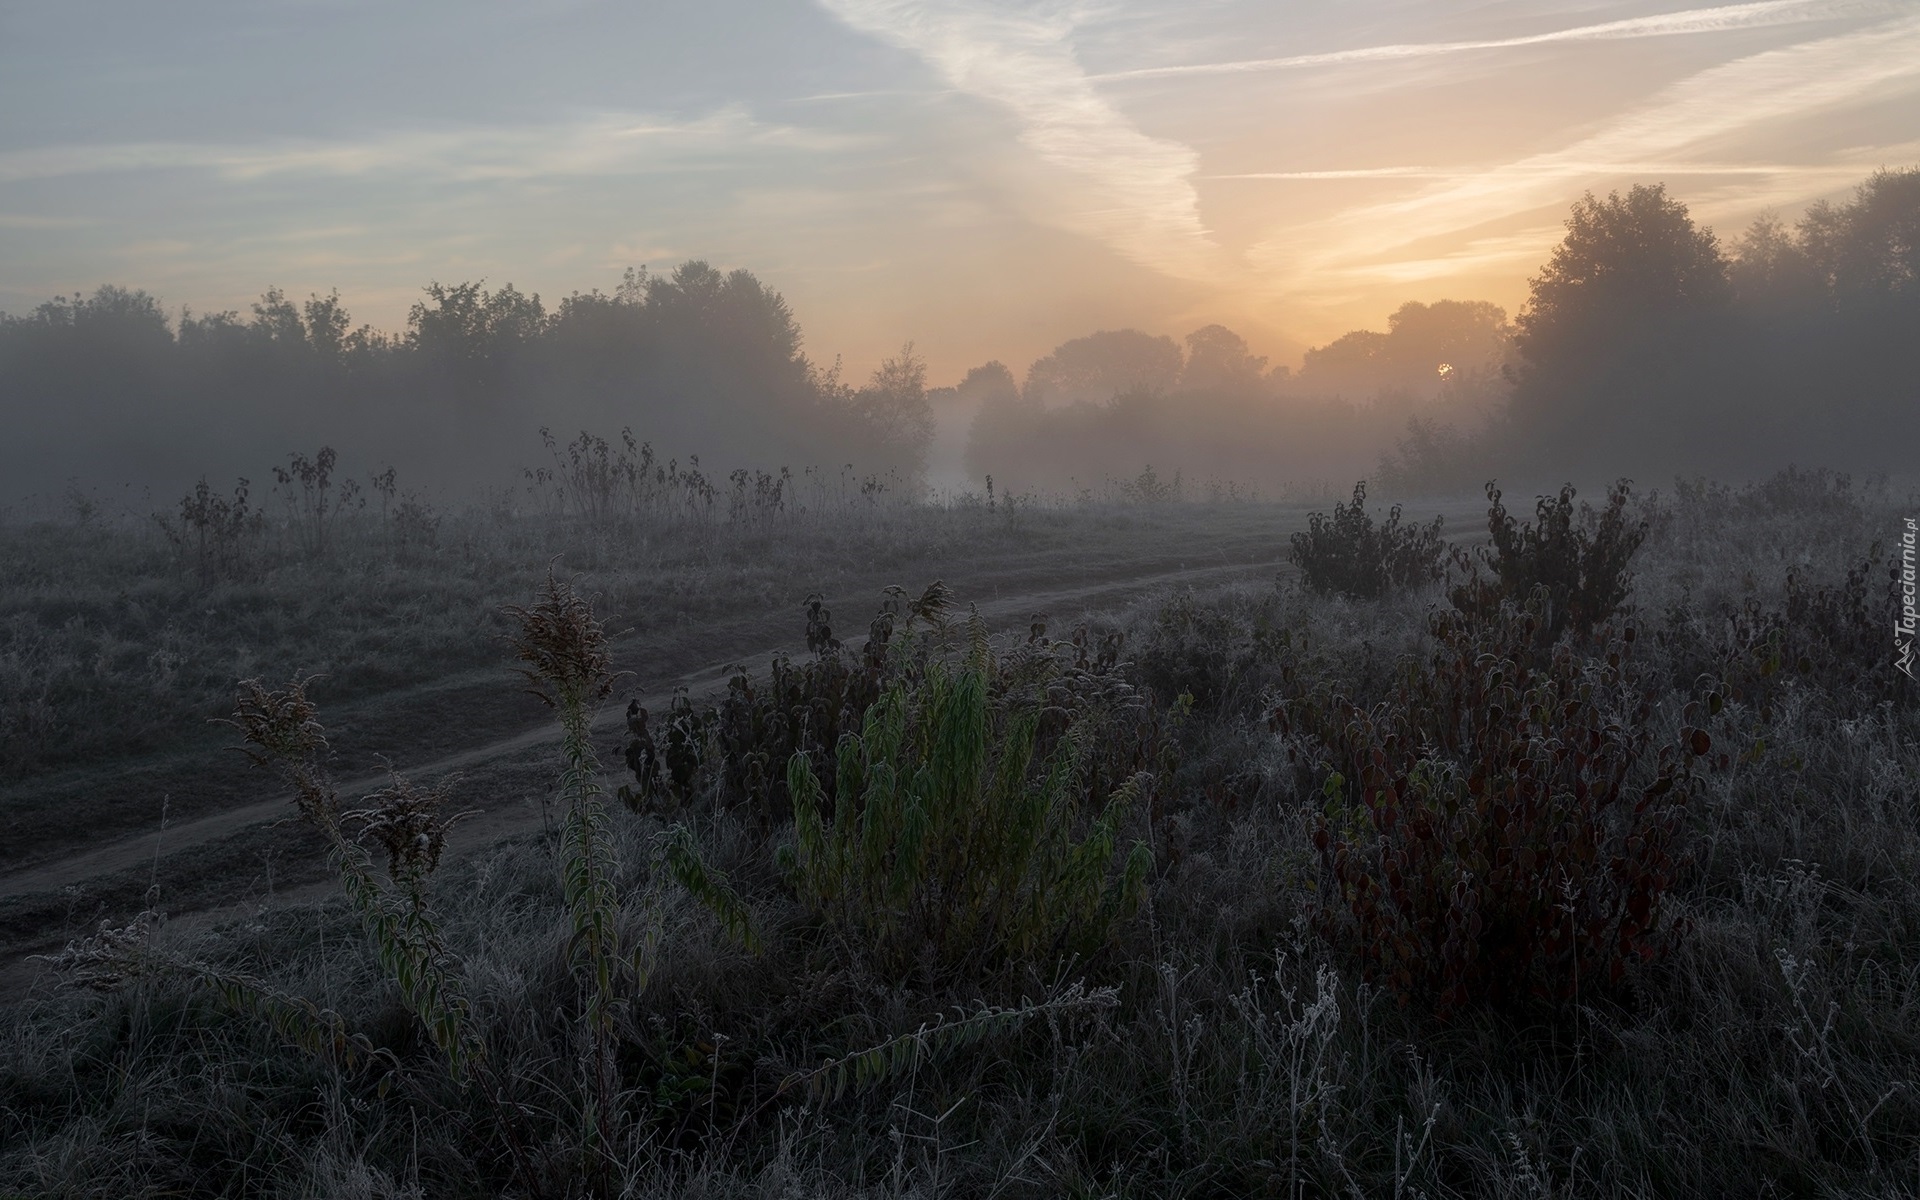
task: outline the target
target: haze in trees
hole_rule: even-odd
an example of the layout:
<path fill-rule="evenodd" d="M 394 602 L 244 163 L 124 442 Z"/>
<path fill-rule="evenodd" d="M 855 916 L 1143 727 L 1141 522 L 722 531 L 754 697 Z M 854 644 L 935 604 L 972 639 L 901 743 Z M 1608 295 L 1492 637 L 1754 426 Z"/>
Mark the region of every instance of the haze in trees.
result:
<path fill-rule="evenodd" d="M 1812 205 L 1796 222 L 1770 213 L 1728 242 L 1699 224 L 1681 199 L 1656 182 L 1572 202 L 1562 239 L 1534 278 L 1518 317 L 1485 300 L 1406 301 L 1387 316 L 1384 329 L 1356 330 L 1306 351 L 1297 372 L 1271 363 L 1220 322 L 1175 337 L 1123 328 L 1068 339 L 1021 370 L 1000 360 L 979 365 L 950 387 L 935 387 L 911 342 L 857 386 L 806 355 L 800 322 L 782 296 L 750 273 L 691 260 L 663 276 L 632 269 L 612 292 L 574 292 L 553 305 L 510 284 L 429 282 L 397 336 L 354 323 L 338 292 L 298 301 L 270 287 L 248 312 L 169 313 L 148 292 L 112 285 L 0 319 L 0 370 L 22 416 L 0 459 L 16 496 L 82 476 L 178 489 L 201 477 L 241 476 L 299 446 L 335 444 L 402 464 L 409 479 L 457 486 L 513 476 L 527 461 L 536 429 L 634 429 L 664 459 L 698 454 L 709 467 L 845 466 L 922 485 L 937 460 L 941 486 L 1088 493 L 1141 476 L 1226 493 L 1372 476 L 1389 489 L 1472 490 L 1495 474 L 1517 485 L 1660 478 L 1681 470 L 1748 478 L 1802 460 L 1891 469 L 1919 433 L 1920 169 L 1876 171 L 1845 201 Z"/>

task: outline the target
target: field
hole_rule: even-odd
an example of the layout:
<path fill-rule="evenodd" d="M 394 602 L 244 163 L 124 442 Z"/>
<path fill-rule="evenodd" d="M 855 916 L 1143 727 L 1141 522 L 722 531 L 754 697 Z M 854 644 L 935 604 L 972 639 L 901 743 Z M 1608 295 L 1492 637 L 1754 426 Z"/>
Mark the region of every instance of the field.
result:
<path fill-rule="evenodd" d="M 0 528 L 0 711 L 0 936 L 9 1020 L 0 1036 L 0 1195 L 1248 1196 L 1915 1195 L 1920 1177 L 1920 743 L 1913 684 L 1895 670 L 1887 573 L 1915 499 L 1824 473 L 1791 472 L 1740 490 L 1697 482 L 1564 513 L 1507 498 L 1522 535 L 1489 537 L 1486 499 L 1409 504 L 1399 531 L 1296 504 L 904 502 L 845 488 L 790 506 L 574 510 L 290 518 L 224 543 L 97 517 Z M 1451 551 L 1410 524 L 1441 513 Z"/>

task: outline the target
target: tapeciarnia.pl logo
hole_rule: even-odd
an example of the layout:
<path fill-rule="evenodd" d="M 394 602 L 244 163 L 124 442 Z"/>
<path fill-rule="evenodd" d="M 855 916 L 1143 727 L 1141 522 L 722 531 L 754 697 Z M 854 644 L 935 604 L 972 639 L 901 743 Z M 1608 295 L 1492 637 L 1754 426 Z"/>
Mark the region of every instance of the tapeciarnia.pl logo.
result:
<path fill-rule="evenodd" d="M 1905 518 L 1905 526 L 1902 537 L 1900 580 L 1902 604 L 1900 615 L 1895 624 L 1896 667 L 1910 678 L 1914 678 L 1916 625 L 1916 517 Z"/>

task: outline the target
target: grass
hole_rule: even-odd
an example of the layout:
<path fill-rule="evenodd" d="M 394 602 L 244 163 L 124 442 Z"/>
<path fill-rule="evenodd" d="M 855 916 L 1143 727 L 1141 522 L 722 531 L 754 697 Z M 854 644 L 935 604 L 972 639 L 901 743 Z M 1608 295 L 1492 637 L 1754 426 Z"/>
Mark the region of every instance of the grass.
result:
<path fill-rule="evenodd" d="M 10 829 L 0 866 L 22 866 L 73 846 L 76 809 L 86 812 L 85 835 L 102 839 L 151 830 L 165 798 L 173 821 L 233 806 L 254 786 L 209 722 L 225 713 L 233 680 L 268 673 L 318 675 L 313 694 L 330 712 L 338 750 L 357 767 L 438 749 L 449 752 L 534 725 L 538 709 L 498 698 L 494 675 L 508 629 L 500 607 L 532 594 L 554 561 L 577 576 L 622 646 L 643 647 L 642 681 L 653 687 L 757 640 L 787 637 L 788 619 L 812 589 L 865 595 L 905 575 L 959 574 L 984 587 L 1127 571 L 1143 546 L 1171 561 L 1201 543 L 1239 559 L 1267 544 L 1259 508 L 1162 505 L 1136 510 L 1076 506 L 870 503 L 856 494 L 848 504 L 733 523 L 591 521 L 576 515 L 477 508 L 443 516 L 434 545 L 396 550 L 381 521 L 367 514 L 336 518 L 324 557 L 308 553 L 296 529 L 260 529 L 245 572 L 208 583 L 151 522 L 0 525 L 0 556 L 11 568 L 0 581 L 0 783 Z M 1224 536 L 1207 526 L 1231 510 Z"/>
<path fill-rule="evenodd" d="M 1662 958 L 1630 964 L 1619 987 L 1562 1004 L 1407 1003 L 1375 983 L 1336 906 L 1313 834 L 1325 811 L 1326 775 L 1309 731 L 1271 728 L 1275 701 L 1325 691 L 1369 710 L 1438 649 L 1423 615 L 1447 604 L 1442 584 L 1365 601 L 1252 583 L 1161 595 L 1094 623 L 1125 635 L 1118 670 L 1155 696 L 1178 743 L 1171 774 L 1115 832 L 1151 848 L 1144 898 L 1099 948 L 904 974 L 810 904 L 776 863 L 795 832 L 747 810 L 691 807 L 673 837 L 752 914 L 754 938 L 742 940 L 668 862 L 669 826 L 649 813 L 600 812 L 605 856 L 566 836 L 527 836 L 444 866 L 423 885 L 448 956 L 459 963 L 472 1029 L 503 1080 L 494 1098 L 455 1081 L 346 903 L 278 909 L 199 935 L 156 929 L 151 946 L 224 975 L 256 978 L 339 1019 L 393 1066 L 361 1070 L 292 1045 L 284 1031 L 176 974 L 142 978 L 100 994 L 40 988 L 16 1005 L 0 1037 L 0 1189 L 36 1195 L 1225 1196 L 1904 1196 L 1920 1176 L 1920 704 L 1886 685 L 1892 657 L 1835 629 L 1805 629 L 1788 589 L 1843 585 L 1847 571 L 1896 532 L 1913 502 L 1827 478 L 1732 492 L 1692 486 L 1635 509 L 1649 521 L 1626 607 L 1640 629 L 1630 673 L 1648 703 L 1628 780 L 1652 780 L 1659 746 L 1698 726 L 1712 741 L 1671 846 L 1681 861 L 1661 910 L 1683 931 Z M 584 856 L 605 864 L 614 945 L 651 945 L 647 977 L 615 976 L 605 1003 L 578 917 L 587 897 L 566 872 Z M 1725 616 L 1748 602 L 1781 614 L 1780 638 L 1818 641 L 1807 670 L 1755 675 Z M 1604 665 L 1607 645 L 1569 630 L 1557 653 Z M 528 1167 L 499 1134 L 493 1105 L 521 1115 Z M 605 1092 L 618 1122 L 588 1130 L 576 1098 Z"/>

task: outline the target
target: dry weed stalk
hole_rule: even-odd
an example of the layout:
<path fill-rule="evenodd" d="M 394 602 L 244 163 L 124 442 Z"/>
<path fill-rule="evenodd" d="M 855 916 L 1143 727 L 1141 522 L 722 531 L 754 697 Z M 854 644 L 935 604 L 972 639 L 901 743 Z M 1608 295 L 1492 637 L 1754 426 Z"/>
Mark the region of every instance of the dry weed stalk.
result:
<path fill-rule="evenodd" d="M 342 813 L 338 792 L 322 764 L 329 742 L 305 689 L 311 677 L 274 692 L 255 680 L 241 681 L 232 725 L 242 733 L 245 753 L 258 765 L 275 769 L 291 784 L 298 813 L 325 836 L 333 865 L 385 971 L 397 982 L 405 1006 L 420 1020 L 458 1085 L 477 1083 L 520 1174 L 535 1195 L 540 1191 L 521 1129 L 521 1116 L 511 1107 L 472 1018 L 458 962 L 446 946 L 424 889 L 439 862 L 453 817 L 446 817 L 447 783 L 421 789 L 396 776 L 389 786 L 367 797 L 364 808 Z M 159 949 L 151 943 L 163 916 L 149 909 L 124 928 L 103 925 L 96 935 L 49 960 L 73 983 L 96 990 L 114 990 L 132 980 L 161 976 L 180 978 L 211 989 L 231 1010 L 260 1019 L 295 1046 L 352 1071 L 374 1058 L 397 1068 L 393 1056 L 347 1028 L 340 1014 L 257 978 Z M 389 882 L 379 881 L 363 840 L 370 838 L 387 851 Z"/>
<path fill-rule="evenodd" d="M 564 898 L 571 921 L 573 969 L 586 990 L 583 1021 L 587 1035 L 583 1066 L 588 1081 L 582 1125 L 587 1155 L 604 1177 L 614 1146 L 616 976 L 642 981 L 649 972 L 649 947 L 642 945 L 630 961 L 622 958 L 617 928 L 619 902 L 614 890 L 615 862 L 604 828 L 605 812 L 597 758 L 590 737 L 594 705 L 611 693 L 615 678 L 607 635 L 588 602 L 550 572 L 545 594 L 531 607 L 510 606 L 503 611 L 520 625 L 512 643 L 532 692 L 558 712 L 563 732 L 561 790 L 568 808 L 562 833 Z"/>
<path fill-rule="evenodd" d="M 486 1060 L 485 1046 L 471 1025 L 468 998 L 423 889 L 436 865 L 450 821 L 438 812 L 445 800 L 444 786 L 423 791 L 396 778 L 391 786 L 368 797 L 368 808 L 342 814 L 337 791 L 321 763 L 328 745 L 315 708 L 304 692 L 309 679 L 292 681 L 285 691 L 269 691 L 257 680 L 243 681 L 232 725 L 240 730 L 255 763 L 278 770 L 293 786 L 299 812 L 327 838 L 332 861 L 350 901 L 362 920 L 382 965 L 399 984 L 406 1006 L 421 1020 L 456 1080 L 464 1083 Z M 368 850 L 347 832 L 354 823 L 388 848 L 392 888 L 377 880 Z"/>

